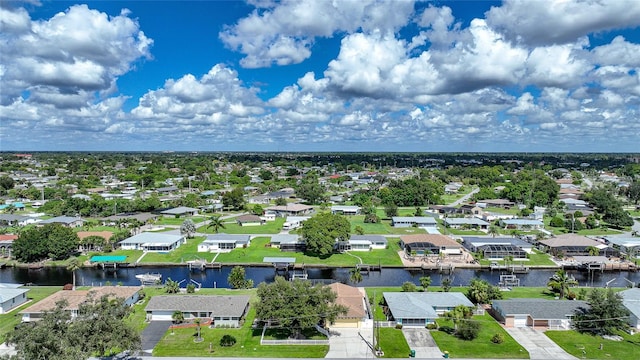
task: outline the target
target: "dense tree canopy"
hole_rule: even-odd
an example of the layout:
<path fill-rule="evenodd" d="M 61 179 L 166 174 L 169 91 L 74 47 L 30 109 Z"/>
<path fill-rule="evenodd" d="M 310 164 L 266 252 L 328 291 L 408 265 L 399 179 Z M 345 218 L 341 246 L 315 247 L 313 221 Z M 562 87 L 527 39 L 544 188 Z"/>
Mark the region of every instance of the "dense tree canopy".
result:
<path fill-rule="evenodd" d="M 626 211 L 623 210 L 622 205 L 619 200 L 616 199 L 611 189 L 599 187 L 586 194 L 588 202 L 595 207 L 598 212 L 602 215 L 602 220 L 613 226 L 619 227 L 632 226 L 633 224 L 633 220 Z"/>
<path fill-rule="evenodd" d="M 466 295 L 473 303 L 478 304 L 486 304 L 495 299 L 502 299 L 502 294 L 499 288 L 495 286 L 489 284 L 486 280 L 482 280 L 478 278 L 473 278 L 470 283 Z"/>
<path fill-rule="evenodd" d="M 331 254 L 337 241 L 345 241 L 349 238 L 351 226 L 348 220 L 342 215 L 327 213 L 322 213 L 312 217 L 304 222 L 300 230 L 300 235 L 305 239 L 307 252 L 319 256 L 326 256 Z"/>
<path fill-rule="evenodd" d="M 232 210 L 239 210 L 244 208 L 245 201 L 244 198 L 244 192 L 241 187 L 237 187 L 232 190 L 224 193 L 222 197 L 222 201 L 225 208 Z"/>
<path fill-rule="evenodd" d="M 621 295 L 615 292 L 610 288 L 606 290 L 597 288 L 593 288 L 590 293 L 587 300 L 589 307 L 578 309 L 573 318 L 573 324 L 576 329 L 581 332 L 588 332 L 603 335 L 612 335 L 618 330 L 626 329 L 628 326 L 628 320 L 629 312 L 623 304 Z"/>
<path fill-rule="evenodd" d="M 560 187 L 553 179 L 548 176 L 541 170 L 523 170 L 512 176 L 511 181 L 505 184 L 505 187 L 499 195 L 514 202 L 526 204 L 531 208 L 534 206 L 550 206 L 557 198 Z"/>
<path fill-rule="evenodd" d="M 305 200 L 309 204 L 318 204 L 324 201 L 325 197 L 325 189 L 318 181 L 317 176 L 313 175 L 308 175 L 297 185 L 295 189 L 296 195 L 300 198 Z"/>
<path fill-rule="evenodd" d="M 346 314 L 347 310 L 344 306 L 335 304 L 336 294 L 327 286 L 319 284 L 313 285 L 308 281 L 300 280 L 288 281 L 278 275 L 273 283 L 261 283 L 257 289 L 257 294 L 260 300 L 256 304 L 256 317 L 271 326 L 292 329 L 296 333 L 303 329 L 310 328 L 317 324 L 333 322 L 340 314 Z"/>
<path fill-rule="evenodd" d="M 136 350 L 141 348 L 140 334 L 125 320 L 130 311 L 129 307 L 125 306 L 122 299 L 110 299 L 105 297 L 81 304 L 76 318 L 72 321 L 70 312 L 64 310 L 66 302 L 59 302 L 53 311 L 45 313 L 40 321 L 20 324 L 7 336 L 7 342 L 15 345 L 17 352 L 16 360 L 70 360 L 85 359 L 95 355 L 102 356 L 112 355 L 125 350 Z"/>
<path fill-rule="evenodd" d="M 13 244 L 13 256 L 18 260 L 22 262 L 34 262 L 50 258 L 56 260 L 66 259 L 77 250 L 79 243 L 79 239 L 76 233 L 71 229 L 58 224 L 48 224 L 41 227 L 34 227 L 23 231 Z"/>

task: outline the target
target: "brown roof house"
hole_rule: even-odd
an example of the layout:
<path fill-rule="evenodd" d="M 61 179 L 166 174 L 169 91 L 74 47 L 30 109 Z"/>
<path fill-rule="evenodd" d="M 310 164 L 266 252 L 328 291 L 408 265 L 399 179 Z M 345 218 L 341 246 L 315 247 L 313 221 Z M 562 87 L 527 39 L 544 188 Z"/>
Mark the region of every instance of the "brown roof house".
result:
<path fill-rule="evenodd" d="M 346 315 L 339 315 L 335 321 L 329 326 L 335 328 L 360 328 L 365 320 L 369 318 L 367 313 L 364 294 L 357 288 L 336 282 L 329 285 L 332 291 L 337 294 L 336 303 L 337 304 L 347 307 L 348 311 Z"/>
<path fill-rule="evenodd" d="M 49 296 L 29 307 L 21 311 L 23 322 L 30 322 L 40 320 L 45 312 L 54 310 L 57 303 L 63 300 L 67 302 L 65 309 L 71 313 L 72 319 L 77 316 L 80 305 L 91 299 L 97 300 L 104 296 L 108 296 L 111 298 L 123 298 L 126 305 L 131 306 L 137 302 L 139 298 L 139 292 L 142 288 L 138 286 L 104 286 L 102 287 L 94 287 L 88 290 L 61 290 Z"/>

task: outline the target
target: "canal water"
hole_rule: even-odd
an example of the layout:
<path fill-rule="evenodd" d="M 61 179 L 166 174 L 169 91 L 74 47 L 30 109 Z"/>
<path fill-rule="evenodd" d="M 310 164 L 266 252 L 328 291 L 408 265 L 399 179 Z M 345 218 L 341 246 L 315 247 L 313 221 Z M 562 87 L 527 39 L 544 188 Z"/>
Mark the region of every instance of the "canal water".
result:
<path fill-rule="evenodd" d="M 76 271 L 76 285 L 81 286 L 98 286 L 106 283 L 128 285 L 140 285 L 140 281 L 136 278 L 136 274 L 153 273 L 161 273 L 163 281 L 168 278 L 180 282 L 180 286 L 184 288 L 189 282 L 207 288 L 228 288 L 227 279 L 232 267 L 223 267 L 219 269 L 191 270 L 185 266 L 173 266 L 171 267 L 149 267 L 125 268 L 105 270 L 98 268 L 84 268 Z M 362 275 L 364 280 L 356 285 L 361 286 L 399 286 L 406 281 L 410 281 L 418 285 L 420 276 L 430 276 L 432 280 L 431 286 L 438 286 L 444 278 L 450 278 L 454 287 L 468 285 L 473 278 L 483 279 L 494 285 L 498 284 L 501 272 L 497 271 L 465 269 L 457 269 L 451 274 L 441 274 L 437 271 L 427 270 L 413 270 L 398 268 L 388 268 Z M 72 282 L 72 273 L 64 268 L 27 269 L 21 268 L 5 268 L 0 270 L 0 282 L 40 285 L 63 285 Z M 569 274 L 574 276 L 581 286 L 597 286 L 624 287 L 640 283 L 640 272 L 614 271 L 588 273 L 584 271 L 568 270 Z M 313 269 L 307 269 L 308 278 L 314 281 L 327 283 L 336 281 L 354 285 L 349 281 L 349 268 L 329 269 Z M 515 274 L 520 280 L 521 286 L 545 286 L 550 277 L 554 274 L 555 270 L 532 270 L 527 274 Z M 262 282 L 272 282 L 276 274 L 274 268 L 249 266 L 245 268 L 247 278 L 252 279 L 256 285 Z"/>

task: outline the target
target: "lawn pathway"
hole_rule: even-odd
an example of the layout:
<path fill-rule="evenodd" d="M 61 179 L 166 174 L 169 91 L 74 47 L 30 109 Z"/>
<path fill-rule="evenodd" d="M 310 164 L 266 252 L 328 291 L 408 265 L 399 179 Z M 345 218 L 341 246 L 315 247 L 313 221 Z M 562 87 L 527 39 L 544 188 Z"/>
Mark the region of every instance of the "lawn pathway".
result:
<path fill-rule="evenodd" d="M 360 264 L 363 264 L 363 262 L 361 258 L 355 255 L 350 253 L 349 251 L 345 251 L 345 255 L 346 254 L 353 257 L 357 258 L 359 260 Z"/>

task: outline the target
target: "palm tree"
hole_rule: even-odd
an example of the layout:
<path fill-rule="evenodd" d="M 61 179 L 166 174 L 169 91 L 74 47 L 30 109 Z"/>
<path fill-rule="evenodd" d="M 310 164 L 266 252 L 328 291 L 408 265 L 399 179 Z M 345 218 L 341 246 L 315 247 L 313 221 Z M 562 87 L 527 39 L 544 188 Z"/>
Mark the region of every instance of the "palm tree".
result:
<path fill-rule="evenodd" d="M 176 323 L 178 324 L 183 322 L 184 320 L 184 315 L 182 312 L 182 311 L 177 310 L 173 312 L 172 316 L 172 320 Z"/>
<path fill-rule="evenodd" d="M 571 277 L 569 277 L 565 270 L 562 269 L 557 271 L 550 279 L 547 286 L 551 287 L 551 289 L 560 293 L 560 298 L 563 299 L 565 298 L 565 294 L 567 293 L 570 286 L 578 285 L 577 281 Z"/>
<path fill-rule="evenodd" d="M 363 277 L 360 268 L 356 266 L 356 267 L 350 270 L 350 281 L 357 284 L 363 281 Z"/>
<path fill-rule="evenodd" d="M 425 292 L 426 292 L 428 287 L 431 283 L 432 281 L 430 277 L 431 276 L 423 276 L 419 278 L 419 281 Z"/>
<path fill-rule="evenodd" d="M 193 320 L 197 327 L 197 336 L 195 341 L 197 342 L 201 342 L 203 340 L 201 336 L 201 324 L 202 320 L 201 318 L 197 318 Z"/>
<path fill-rule="evenodd" d="M 218 233 L 220 229 L 224 229 L 226 228 L 223 221 L 222 220 L 220 215 L 214 215 L 209 218 L 209 224 L 208 222 L 207 228 L 212 228 L 214 232 L 214 233 Z"/>
<path fill-rule="evenodd" d="M 76 286 L 76 270 L 80 269 L 80 263 L 76 257 L 70 259 L 67 265 L 66 269 L 72 272 L 72 289 L 75 290 Z"/>
<path fill-rule="evenodd" d="M 499 231 L 498 227 L 494 224 L 495 225 L 490 225 L 488 229 L 488 234 L 495 238 L 499 233 Z"/>
<path fill-rule="evenodd" d="M 597 247 L 593 246 L 590 246 L 586 248 L 587 251 L 590 256 L 598 256 L 600 251 Z"/>

